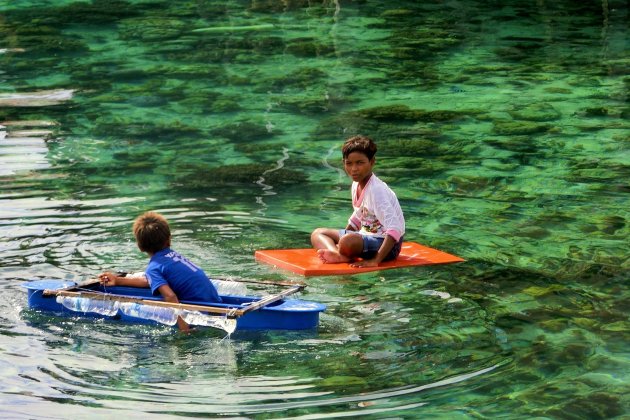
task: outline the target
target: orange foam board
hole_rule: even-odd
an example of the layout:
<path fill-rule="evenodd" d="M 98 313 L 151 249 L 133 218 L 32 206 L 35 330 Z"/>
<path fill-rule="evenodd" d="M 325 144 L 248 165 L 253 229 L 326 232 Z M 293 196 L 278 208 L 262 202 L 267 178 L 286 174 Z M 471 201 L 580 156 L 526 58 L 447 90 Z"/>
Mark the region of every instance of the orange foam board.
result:
<path fill-rule="evenodd" d="M 401 252 L 397 259 L 382 263 L 377 267 L 355 268 L 346 263 L 326 264 L 322 262 L 313 248 L 299 249 L 259 250 L 255 251 L 255 260 L 262 262 L 305 276 L 345 275 L 405 267 L 461 262 L 465 259 L 413 242 L 403 242 Z"/>

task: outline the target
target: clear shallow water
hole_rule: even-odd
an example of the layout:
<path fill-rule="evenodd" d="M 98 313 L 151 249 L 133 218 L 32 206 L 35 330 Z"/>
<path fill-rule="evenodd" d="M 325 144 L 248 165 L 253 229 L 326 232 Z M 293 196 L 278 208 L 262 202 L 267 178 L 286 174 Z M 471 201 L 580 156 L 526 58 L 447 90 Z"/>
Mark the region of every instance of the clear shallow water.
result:
<path fill-rule="evenodd" d="M 477 418 L 493 417 L 610 418 L 627 415 L 629 366 L 628 273 L 629 112 L 628 103 L 628 6 L 623 2 L 536 2 L 453 2 L 419 6 L 416 2 L 115 2 L 16 2 L 0 6 L 0 85 L 0 287 L 3 292 L 0 322 L 0 401 L 5 417 L 234 416 L 266 418 L 343 416 Z M 353 277 L 309 278 L 304 298 L 325 302 L 330 306 L 317 333 L 237 333 L 229 341 L 210 329 L 185 338 L 169 329 L 54 318 L 26 310 L 22 281 L 38 278 L 84 279 L 104 269 L 141 269 L 146 262 L 131 240 L 130 223 L 137 214 L 150 208 L 165 213 L 173 225 L 176 249 L 199 261 L 210 275 L 293 281 L 295 276 L 254 263 L 254 249 L 308 246 L 308 233 L 319 225 L 343 225 L 350 209 L 347 178 L 340 171 L 339 143 L 356 131 L 373 135 L 380 147 L 376 172 L 396 190 L 408 219 L 408 238 L 466 257 L 466 264 L 390 271 Z M 462 300 L 453 302 L 427 292 L 434 290 Z"/>

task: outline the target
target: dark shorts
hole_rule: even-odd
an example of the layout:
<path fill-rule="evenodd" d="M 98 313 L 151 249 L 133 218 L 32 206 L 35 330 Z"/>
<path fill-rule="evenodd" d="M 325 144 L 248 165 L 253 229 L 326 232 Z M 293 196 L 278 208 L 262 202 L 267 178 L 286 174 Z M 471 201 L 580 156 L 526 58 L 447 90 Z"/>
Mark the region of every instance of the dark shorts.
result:
<path fill-rule="evenodd" d="M 359 256 L 363 259 L 370 259 L 375 257 L 384 241 L 384 237 L 376 237 L 369 235 L 361 235 L 363 239 L 363 253 Z M 403 240 L 402 235 L 398 242 L 396 242 L 389 253 L 383 260 L 384 261 L 392 260 L 398 257 L 400 253 Z M 340 229 L 339 234 L 340 238 L 346 234 L 361 234 L 358 232 L 344 229 Z"/>

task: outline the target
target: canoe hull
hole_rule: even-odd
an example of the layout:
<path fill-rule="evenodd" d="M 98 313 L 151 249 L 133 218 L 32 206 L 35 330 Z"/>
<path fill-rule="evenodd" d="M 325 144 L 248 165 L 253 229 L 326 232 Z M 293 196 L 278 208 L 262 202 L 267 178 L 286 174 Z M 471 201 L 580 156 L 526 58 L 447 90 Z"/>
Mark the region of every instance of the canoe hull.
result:
<path fill-rule="evenodd" d="M 260 309 L 249 312 L 237 318 L 237 330 L 307 330 L 317 328 L 319 321 L 319 314 L 325 310 L 326 306 L 320 303 L 295 299 L 282 299 Z M 79 312 L 71 310 L 58 303 L 55 295 L 44 295 L 44 290 L 56 290 L 75 285 L 74 282 L 54 280 L 38 280 L 25 283 L 21 286 L 27 289 L 28 307 L 35 310 L 50 312 L 65 316 L 79 316 L 93 318 L 102 318 L 127 322 L 152 324 L 156 322 L 127 315 L 120 312 L 113 316 L 107 316 L 92 312 Z M 106 291 L 100 284 L 90 288 L 92 291 L 150 300 L 162 300 L 151 295 L 150 289 L 128 287 L 107 287 Z M 246 308 L 248 303 L 255 302 L 261 298 L 250 296 L 239 296 L 223 295 L 223 303 L 212 303 L 212 306 L 241 309 Z M 181 303 L 200 305 L 207 304 L 203 302 L 191 301 L 184 301 Z"/>

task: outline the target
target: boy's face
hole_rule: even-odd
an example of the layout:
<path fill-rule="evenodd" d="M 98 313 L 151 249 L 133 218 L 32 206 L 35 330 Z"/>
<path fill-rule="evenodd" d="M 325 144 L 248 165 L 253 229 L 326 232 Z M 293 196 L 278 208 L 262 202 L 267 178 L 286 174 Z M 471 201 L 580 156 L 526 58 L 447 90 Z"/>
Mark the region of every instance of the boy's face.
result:
<path fill-rule="evenodd" d="M 370 159 L 364 154 L 360 152 L 351 152 L 344 160 L 344 168 L 347 174 L 355 181 L 361 183 L 366 180 L 372 173 L 372 169 L 375 162 L 375 158 Z"/>

